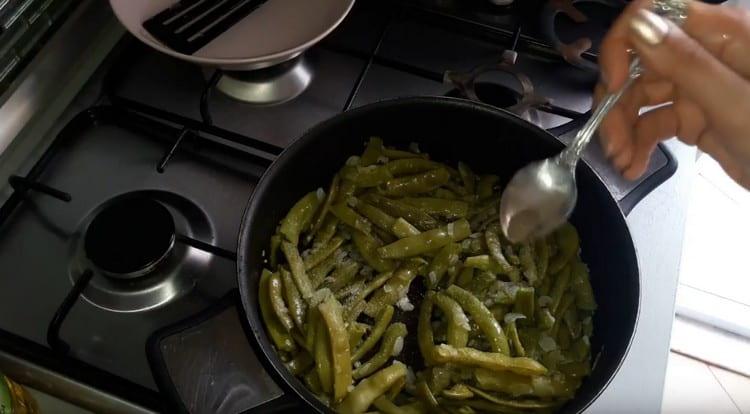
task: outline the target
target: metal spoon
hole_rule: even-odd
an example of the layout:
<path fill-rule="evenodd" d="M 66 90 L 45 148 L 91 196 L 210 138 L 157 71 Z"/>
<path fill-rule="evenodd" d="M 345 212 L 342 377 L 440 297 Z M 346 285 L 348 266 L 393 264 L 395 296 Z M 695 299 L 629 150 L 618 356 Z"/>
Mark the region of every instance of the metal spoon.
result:
<path fill-rule="evenodd" d="M 575 169 L 584 149 L 591 139 L 607 113 L 617 102 L 625 91 L 641 73 L 641 69 L 638 58 L 634 58 L 629 67 L 629 78 L 619 91 L 605 96 L 599 103 L 586 123 L 577 133 L 570 145 L 557 156 L 534 162 L 520 169 L 512 178 L 502 194 L 500 205 L 500 223 L 505 236 L 512 242 L 519 242 L 547 235 L 565 222 L 572 212 L 577 200 L 577 189 L 575 177 Z"/>

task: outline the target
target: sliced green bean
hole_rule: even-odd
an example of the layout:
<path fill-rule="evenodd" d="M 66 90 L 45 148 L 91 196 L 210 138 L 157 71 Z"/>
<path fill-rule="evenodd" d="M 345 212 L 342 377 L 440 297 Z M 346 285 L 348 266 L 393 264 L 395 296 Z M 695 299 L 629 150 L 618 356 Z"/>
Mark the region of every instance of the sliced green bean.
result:
<path fill-rule="evenodd" d="M 327 276 L 335 267 L 339 263 L 342 250 L 338 248 L 336 251 L 325 259 L 319 264 L 311 269 L 307 273 L 312 285 L 313 289 L 317 289 L 323 282 Z"/>
<path fill-rule="evenodd" d="M 494 191 L 494 186 L 499 182 L 499 177 L 495 175 L 484 175 L 481 176 L 477 185 L 477 194 L 480 200 L 482 200 L 491 197 Z"/>
<path fill-rule="evenodd" d="M 540 239 L 536 241 L 534 246 L 536 267 L 537 268 L 538 278 L 542 279 L 546 278 L 548 272 L 550 256 L 550 249 L 548 241 L 545 239 Z"/>
<path fill-rule="evenodd" d="M 520 357 L 525 357 L 526 353 L 524 348 L 520 340 L 516 324 L 516 321 L 512 321 L 506 324 L 505 330 L 506 336 L 510 341 L 513 346 L 515 356 Z"/>
<path fill-rule="evenodd" d="M 364 233 L 354 232 L 353 239 L 355 245 L 358 251 L 368 265 L 379 272 L 386 272 L 391 271 L 395 268 L 396 264 L 394 261 L 383 257 L 378 254 L 378 250 L 382 246 L 379 241 Z"/>
<path fill-rule="evenodd" d="M 359 164 L 366 167 L 377 163 L 378 159 L 382 157 L 384 148 L 383 142 L 380 137 L 371 137 L 368 142 L 364 152 L 360 158 Z"/>
<path fill-rule="evenodd" d="M 360 379 L 370 375 L 387 363 L 390 358 L 396 356 L 400 353 L 403 346 L 403 342 L 404 338 L 407 334 L 406 326 L 402 323 L 394 323 L 388 327 L 383 335 L 380 347 L 377 353 L 373 355 L 370 359 L 360 365 L 353 373 L 354 379 Z"/>
<path fill-rule="evenodd" d="M 274 344 L 279 350 L 287 352 L 293 352 L 297 349 L 295 343 L 290 334 L 286 331 L 281 323 L 276 317 L 274 312 L 268 295 L 262 294 L 258 296 L 261 315 L 269 335 Z M 268 292 L 272 273 L 264 268 L 259 281 L 259 292 Z"/>
<path fill-rule="evenodd" d="M 394 223 L 391 229 L 392 233 L 399 238 L 404 238 L 420 234 L 419 230 L 403 218 L 399 217 Z"/>
<path fill-rule="evenodd" d="M 479 255 L 475 256 L 466 257 L 464 261 L 464 266 L 478 269 L 491 272 L 495 274 L 505 274 L 506 269 L 501 265 L 492 257 L 488 255 Z"/>
<path fill-rule="evenodd" d="M 475 394 L 464 384 L 459 383 L 454 385 L 450 388 L 442 391 L 442 395 L 449 399 L 458 400 L 463 400 L 472 398 Z"/>
<path fill-rule="evenodd" d="M 510 280 L 517 283 L 520 279 L 519 271 L 510 264 L 503 253 L 499 237 L 497 231 L 497 226 L 491 226 L 485 233 L 485 241 L 490 255 L 499 266 L 500 272 L 498 272 L 509 276 Z"/>
<path fill-rule="evenodd" d="M 421 198 L 404 198 L 402 202 L 419 208 L 431 215 L 435 217 L 440 217 L 447 220 L 454 220 L 468 217 L 469 205 L 467 202 L 459 200 L 449 200 L 441 198 L 419 197 Z"/>
<path fill-rule="evenodd" d="M 343 310 L 339 302 L 330 295 L 328 299 L 318 306 L 319 311 L 325 324 L 330 342 L 332 368 L 333 386 L 333 397 L 334 401 L 340 401 L 345 397 L 348 392 L 348 388 L 352 383 L 352 372 L 350 360 L 350 351 L 347 332 L 343 318 Z"/>
<path fill-rule="evenodd" d="M 491 403 L 504 407 L 528 410 L 529 409 L 539 409 L 550 408 L 558 406 L 560 402 L 552 401 L 524 400 L 512 400 L 498 397 L 483 391 L 475 387 L 467 386 L 470 390 L 480 397 Z"/>
<path fill-rule="evenodd" d="M 481 301 L 469 292 L 453 284 L 446 289 L 446 294 L 458 302 L 461 306 L 471 317 L 490 344 L 493 351 L 502 353 L 506 356 L 510 354 L 509 345 L 507 340 L 500 325 L 487 308 Z"/>
<path fill-rule="evenodd" d="M 349 393 L 341 404 L 336 409 L 339 414 L 357 414 L 364 413 L 376 399 L 385 393 L 391 386 L 402 378 L 406 376 L 407 372 L 406 366 L 399 362 L 397 362 L 392 365 L 382 369 L 369 377 L 363 380 Z"/>
<path fill-rule="evenodd" d="M 322 245 L 326 243 L 335 235 L 339 221 L 335 216 L 331 214 L 327 214 L 325 218 L 321 228 L 314 234 L 312 241 L 312 246 L 317 246 Z"/>
<path fill-rule="evenodd" d="M 319 378 L 315 369 L 313 369 L 305 373 L 303 377 L 303 381 L 310 390 L 317 395 L 323 392 Z"/>
<path fill-rule="evenodd" d="M 340 184 L 338 193 L 335 198 L 333 204 L 345 204 L 348 199 L 354 195 L 357 189 L 357 185 L 351 180 L 342 177 Z"/>
<path fill-rule="evenodd" d="M 420 209 L 414 206 L 409 205 L 400 201 L 387 198 L 380 195 L 370 193 L 365 197 L 365 201 L 367 201 L 394 217 L 402 217 L 414 225 L 421 230 L 429 230 L 438 227 L 439 223 L 436 219 Z"/>
<path fill-rule="evenodd" d="M 469 319 L 457 301 L 441 293 L 437 293 L 434 298 L 435 303 L 447 318 L 447 341 L 449 345 L 459 348 L 467 346 L 470 328 Z"/>
<path fill-rule="evenodd" d="M 447 170 L 441 168 L 413 175 L 389 179 L 385 184 L 384 193 L 389 196 L 402 196 L 416 194 L 422 194 L 430 192 L 446 183 L 450 179 L 450 175 Z"/>
<path fill-rule="evenodd" d="M 307 313 L 307 317 L 304 334 L 305 334 L 305 338 L 306 347 L 304 348 L 311 350 L 314 356 L 316 343 L 315 339 L 317 334 L 317 326 L 320 316 L 318 311 L 316 307 L 310 307 Z"/>
<path fill-rule="evenodd" d="M 597 307 L 592 287 L 590 281 L 588 269 L 585 264 L 577 260 L 573 265 L 571 273 L 572 279 L 571 290 L 575 296 L 577 307 L 584 310 L 594 311 Z"/>
<path fill-rule="evenodd" d="M 338 193 L 340 182 L 340 178 L 338 174 L 335 174 L 330 184 L 328 193 L 327 193 L 322 205 L 319 209 L 312 222 L 310 231 L 306 237 L 308 243 L 312 240 L 317 232 L 323 227 L 330 208 Z"/>
<path fill-rule="evenodd" d="M 343 223 L 359 231 L 369 235 L 372 233 L 372 224 L 366 219 L 344 204 L 335 204 L 331 206 L 331 212 Z"/>
<path fill-rule="evenodd" d="M 437 287 L 448 270 L 449 267 L 454 266 L 458 263 L 460 251 L 460 245 L 457 243 L 449 243 L 441 249 L 431 262 L 428 271 L 428 276 L 426 280 L 428 288 L 433 289 Z"/>
<path fill-rule="evenodd" d="M 425 380 L 419 380 L 416 385 L 415 390 L 416 395 L 430 410 L 436 414 L 445 414 L 444 410 L 441 409 L 439 403 L 434 394 L 427 384 Z"/>
<path fill-rule="evenodd" d="M 457 194 L 445 188 L 437 188 L 433 193 L 434 198 L 449 200 L 456 200 L 459 198 Z"/>
<path fill-rule="evenodd" d="M 348 260 L 339 264 L 331 275 L 330 277 L 331 281 L 329 284 L 324 284 L 324 286 L 332 290 L 330 291 L 336 292 L 345 287 L 351 284 L 357 275 L 361 267 L 360 264 L 352 260 Z"/>
<path fill-rule="evenodd" d="M 576 229 L 570 223 L 566 223 L 557 230 L 553 234 L 557 247 L 557 252 L 555 256 L 551 258 L 548 271 L 553 274 L 559 272 L 575 255 L 579 249 L 579 238 Z"/>
<path fill-rule="evenodd" d="M 400 239 L 392 243 L 378 249 L 378 254 L 384 258 L 402 258 L 416 256 L 432 250 L 438 249 L 452 242 L 459 241 L 464 239 L 469 236 L 470 232 L 469 224 L 464 218 L 440 228 L 423 232 L 417 235 Z"/>
<path fill-rule="evenodd" d="M 369 316 L 373 317 L 378 314 L 383 307 L 393 305 L 407 294 L 411 283 L 417 275 L 420 268 L 424 265 L 424 261 L 419 259 L 412 259 L 407 262 L 397 269 L 391 278 L 384 284 L 382 288 L 375 292 L 365 308 L 364 313 Z"/>
<path fill-rule="evenodd" d="M 542 375 L 546 373 L 547 369 L 538 362 L 532 359 L 524 357 L 511 357 L 500 353 L 479 351 L 473 348 L 456 348 L 446 344 L 442 344 L 435 347 L 434 358 L 437 363 L 450 363 L 499 371 L 508 371 L 528 376 Z"/>
<path fill-rule="evenodd" d="M 293 279 L 298 289 L 304 300 L 309 301 L 312 295 L 313 291 L 311 282 L 307 275 L 303 261 L 296 246 L 290 242 L 284 241 L 282 243 L 281 248 L 286 258 L 290 268 Z"/>
<path fill-rule="evenodd" d="M 517 291 L 515 296 L 514 311 L 516 313 L 522 314 L 526 316 L 526 320 L 530 322 L 534 320 L 535 314 L 535 291 L 533 287 L 520 287 Z"/>
<path fill-rule="evenodd" d="M 538 275 L 534 258 L 534 251 L 532 242 L 528 242 L 521 245 L 519 251 L 519 256 L 521 263 L 522 272 L 525 278 L 528 280 L 530 284 L 534 285 L 538 279 Z"/>
<path fill-rule="evenodd" d="M 565 293 L 562 298 L 559 305 L 553 314 L 555 317 L 555 322 L 551 330 L 551 336 L 556 336 L 558 330 L 563 320 L 563 316 L 566 311 L 572 306 L 575 301 L 574 295 L 570 293 Z"/>
<path fill-rule="evenodd" d="M 426 414 L 427 410 L 421 402 L 417 402 L 400 406 L 396 406 L 392 401 L 385 396 L 380 396 L 372 403 L 379 412 L 385 414 Z"/>
<path fill-rule="evenodd" d="M 289 310 L 286 305 L 283 298 L 283 289 L 281 277 L 278 272 L 271 275 L 271 276 L 268 282 L 268 290 L 265 292 L 269 297 L 272 309 L 277 318 L 286 331 L 291 331 L 294 327 L 294 323 L 290 314 Z"/>
<path fill-rule="evenodd" d="M 549 309 L 545 307 L 546 308 L 539 308 L 536 315 L 536 319 L 539 327 L 546 330 L 548 329 L 552 329 L 555 323 L 555 318 L 552 314 Z"/>
<path fill-rule="evenodd" d="M 282 239 L 280 235 L 274 234 L 271 238 L 270 244 L 269 257 L 269 264 L 271 268 L 275 270 L 278 264 L 278 253 Z"/>
<path fill-rule="evenodd" d="M 415 158 L 400 159 L 396 159 L 388 162 L 385 165 L 394 177 L 419 173 L 431 170 L 443 168 L 443 164 L 436 162 L 420 158 Z"/>
<path fill-rule="evenodd" d="M 383 335 L 390 324 L 394 313 L 394 308 L 391 306 L 386 306 L 377 314 L 376 322 L 370 334 L 356 351 L 352 354 L 351 359 L 352 363 L 356 362 L 369 352 L 380 340 Z"/>
<path fill-rule="evenodd" d="M 474 268 L 468 266 L 464 266 L 456 280 L 456 285 L 463 288 L 468 288 L 470 285 L 474 277 Z M 454 283 L 449 283 L 448 286 L 449 286 Z"/>
<path fill-rule="evenodd" d="M 435 365 L 434 351 L 435 347 L 433 335 L 432 320 L 432 312 L 434 305 L 434 292 L 428 291 L 421 304 L 419 313 L 417 339 L 419 349 L 426 366 L 431 366 Z"/>
<path fill-rule="evenodd" d="M 465 189 L 468 194 L 475 194 L 476 182 L 476 176 L 468 165 L 462 162 L 458 162 L 458 170 L 462 180 Z"/>
<path fill-rule="evenodd" d="M 396 149 L 385 147 L 383 153 L 386 157 L 390 159 L 409 159 L 413 158 L 422 159 L 427 159 L 428 155 L 426 154 L 400 150 Z"/>
<path fill-rule="evenodd" d="M 342 169 L 342 174 L 345 179 L 350 181 L 360 188 L 364 188 L 375 187 L 386 183 L 394 177 L 386 166 L 370 165 L 365 167 L 359 166 L 357 167 L 347 166 Z"/>
<path fill-rule="evenodd" d="M 309 254 L 303 260 L 305 266 L 305 270 L 309 270 L 319 264 L 335 252 L 344 242 L 343 238 L 339 237 L 333 237 L 325 244 L 316 246 L 311 249 Z"/>
<path fill-rule="evenodd" d="M 347 327 L 347 331 L 349 336 L 349 340 L 350 350 L 353 350 L 357 348 L 365 334 L 370 330 L 370 326 L 364 323 L 356 322 L 350 322 Z"/>
<path fill-rule="evenodd" d="M 554 314 L 557 315 L 557 311 L 560 305 L 563 295 L 568 289 L 570 284 L 571 276 L 571 266 L 567 265 L 555 275 L 555 281 L 551 293 L 552 302 L 551 309 Z"/>
<path fill-rule="evenodd" d="M 366 218 L 376 226 L 389 233 L 396 220 L 395 218 L 389 215 L 380 209 L 370 204 L 360 200 L 355 197 L 350 197 L 349 202 L 356 211 Z"/>
<path fill-rule="evenodd" d="M 319 379 L 322 390 L 327 394 L 331 394 L 333 387 L 333 378 L 331 368 L 331 352 L 330 341 L 326 325 L 322 320 L 321 316 L 315 326 L 316 330 L 314 346 L 314 358 Z"/>
<path fill-rule="evenodd" d="M 307 194 L 294 205 L 289 211 L 286 216 L 281 222 L 279 232 L 290 242 L 297 246 L 299 240 L 299 236 L 310 224 L 315 213 L 323 200 L 316 190 Z"/>

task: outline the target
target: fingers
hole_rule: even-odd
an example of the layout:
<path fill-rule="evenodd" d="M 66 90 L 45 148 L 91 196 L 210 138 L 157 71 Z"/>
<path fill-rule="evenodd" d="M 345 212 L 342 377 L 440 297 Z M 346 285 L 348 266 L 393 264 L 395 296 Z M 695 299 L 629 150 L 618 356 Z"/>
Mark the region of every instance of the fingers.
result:
<path fill-rule="evenodd" d="M 614 23 L 603 40 L 600 49 L 600 54 L 598 60 L 601 72 L 601 78 L 606 87 L 609 92 L 613 92 L 619 89 L 624 83 L 627 77 L 628 68 L 631 55 L 627 52 L 632 47 L 630 43 L 629 22 L 633 15 L 640 9 L 651 6 L 652 0 L 637 0 L 631 2 L 625 9 L 620 16 Z"/>
<path fill-rule="evenodd" d="M 693 39 L 672 23 L 646 10 L 638 10 L 631 19 L 630 26 L 633 44 L 645 67 L 663 78 L 672 80 L 678 89 L 705 111 L 712 122 L 723 123 L 732 123 L 735 128 L 746 122 L 728 115 L 734 111 L 726 111 L 727 107 L 740 109 L 745 107 L 746 96 L 750 96 L 750 84 L 727 66 L 721 62 Z"/>

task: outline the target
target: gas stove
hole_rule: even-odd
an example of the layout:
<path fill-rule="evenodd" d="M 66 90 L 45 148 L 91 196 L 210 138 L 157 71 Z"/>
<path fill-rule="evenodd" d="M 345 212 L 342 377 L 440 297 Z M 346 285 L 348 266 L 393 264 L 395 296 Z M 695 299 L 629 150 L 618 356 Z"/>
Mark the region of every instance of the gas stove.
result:
<path fill-rule="evenodd" d="M 123 39 L 100 70 L 102 94 L 95 105 L 71 119 L 27 175 L 10 178 L 14 193 L 0 210 L 0 343 L 23 354 L 42 355 L 63 365 L 63 370 L 152 410 L 233 413 L 295 407 L 264 370 L 244 332 L 244 317 L 237 299 L 235 274 L 237 235 L 244 206 L 261 174 L 283 149 L 312 126 L 343 111 L 377 101 L 415 95 L 439 95 L 478 100 L 510 111 L 568 141 L 587 118 L 597 74 L 595 60 L 598 40 L 622 4 L 616 0 L 520 2 L 501 7 L 485 1 L 420 0 L 387 2 L 360 1 L 335 33 L 288 65 L 241 76 L 277 87 L 290 72 L 303 69 L 309 80 L 298 97 L 273 106 L 252 106 L 232 98 L 217 88 L 219 74 L 160 54 L 129 38 Z M 649 192 L 673 174 L 677 164 L 668 150 L 660 146 L 642 180 L 626 182 L 610 167 L 594 143 L 583 158 L 596 170 L 626 213 Z"/>

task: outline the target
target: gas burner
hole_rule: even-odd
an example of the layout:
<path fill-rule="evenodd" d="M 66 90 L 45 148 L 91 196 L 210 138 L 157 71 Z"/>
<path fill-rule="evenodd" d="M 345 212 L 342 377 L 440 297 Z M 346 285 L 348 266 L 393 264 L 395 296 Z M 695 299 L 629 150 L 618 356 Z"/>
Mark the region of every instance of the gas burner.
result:
<path fill-rule="evenodd" d="M 114 278 L 129 279 L 146 275 L 155 269 L 167 256 L 173 248 L 175 240 L 175 224 L 169 210 L 162 204 L 152 199 L 139 197 L 127 199 L 111 204 L 100 211 L 90 223 L 84 237 L 84 250 L 92 265 L 103 274 Z"/>
<path fill-rule="evenodd" d="M 507 51 L 502 55 L 501 62 L 479 66 L 467 72 L 445 71 L 444 82 L 456 87 L 445 95 L 464 98 L 481 102 L 505 109 L 533 123 L 538 124 L 539 115 L 534 108 L 547 103 L 548 99 L 535 95 L 533 83 L 530 78 L 517 70 L 514 66 L 515 52 Z M 494 73 L 508 74 L 520 84 L 520 92 L 494 81 L 482 80 Z"/>
<path fill-rule="evenodd" d="M 264 68 L 246 71 L 223 71 L 216 88 L 228 96 L 242 102 L 260 105 L 271 105 L 283 103 L 295 98 L 305 91 L 312 79 L 313 75 L 312 69 L 302 54 L 288 61 Z"/>
<path fill-rule="evenodd" d="M 117 312 L 139 312 L 162 306 L 190 292 L 201 275 L 205 273 L 212 258 L 211 254 L 181 242 L 185 238 L 197 239 L 211 243 L 213 239 L 213 232 L 205 214 L 193 203 L 175 194 L 155 191 L 143 191 L 120 196 L 108 201 L 94 211 L 81 225 L 80 230 L 72 239 L 72 258 L 70 270 L 70 279 L 73 284 L 88 270 L 94 274 L 82 295 L 88 302 L 102 309 Z"/>
<path fill-rule="evenodd" d="M 595 41 L 599 41 L 610 25 L 609 21 L 598 22 L 601 27 L 589 30 L 584 28 L 582 33 L 577 33 L 578 37 L 566 43 L 558 34 L 557 24 L 556 20 L 559 13 L 564 13 L 575 25 L 582 25 L 589 21 L 589 17 L 580 10 L 576 5 L 585 3 L 598 4 L 614 12 L 605 19 L 601 18 L 597 20 L 613 20 L 626 4 L 628 0 L 548 0 L 540 14 L 542 31 L 544 35 L 567 62 L 577 67 L 598 72 L 598 65 L 584 58 L 582 54 L 590 50 Z"/>

